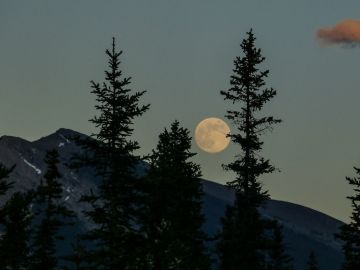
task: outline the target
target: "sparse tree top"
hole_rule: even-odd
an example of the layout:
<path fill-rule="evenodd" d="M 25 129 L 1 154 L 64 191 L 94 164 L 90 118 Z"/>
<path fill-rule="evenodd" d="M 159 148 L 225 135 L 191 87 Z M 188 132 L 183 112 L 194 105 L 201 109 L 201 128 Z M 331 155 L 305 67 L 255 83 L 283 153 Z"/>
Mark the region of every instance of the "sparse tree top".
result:
<path fill-rule="evenodd" d="M 260 175 L 273 172 L 275 169 L 268 160 L 260 156 L 263 143 L 259 137 L 266 131 L 272 129 L 274 125 L 282 121 L 271 116 L 266 116 L 260 115 L 260 111 L 266 103 L 276 96 L 276 91 L 272 88 L 265 87 L 265 80 L 269 73 L 269 70 L 261 70 L 260 65 L 266 58 L 262 56 L 261 49 L 255 47 L 255 37 L 251 29 L 240 45 L 242 52 L 242 56 L 238 56 L 234 61 L 234 66 L 233 73 L 230 78 L 230 83 L 231 87 L 226 91 L 220 91 L 225 100 L 229 100 L 233 105 L 234 109 L 228 110 L 226 116 L 235 125 L 235 131 L 228 135 L 234 143 L 240 145 L 242 152 L 237 156 L 235 161 L 225 166 L 225 169 L 233 171 L 238 175 L 235 180 L 227 183 L 239 192 L 243 192 L 248 195 L 251 193 L 259 198 L 257 195 L 266 196 L 266 192 L 261 191 L 261 185 L 256 181 Z"/>

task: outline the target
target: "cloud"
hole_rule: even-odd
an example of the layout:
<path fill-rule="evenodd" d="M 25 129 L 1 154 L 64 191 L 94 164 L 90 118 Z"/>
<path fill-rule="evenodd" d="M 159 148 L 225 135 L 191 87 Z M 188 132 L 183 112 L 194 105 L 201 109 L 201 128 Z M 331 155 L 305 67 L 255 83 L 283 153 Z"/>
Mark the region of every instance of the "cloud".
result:
<path fill-rule="evenodd" d="M 347 19 L 337 24 L 333 27 L 321 28 L 316 33 L 318 39 L 325 45 L 341 44 L 352 47 L 356 46 L 360 46 L 360 20 Z"/>

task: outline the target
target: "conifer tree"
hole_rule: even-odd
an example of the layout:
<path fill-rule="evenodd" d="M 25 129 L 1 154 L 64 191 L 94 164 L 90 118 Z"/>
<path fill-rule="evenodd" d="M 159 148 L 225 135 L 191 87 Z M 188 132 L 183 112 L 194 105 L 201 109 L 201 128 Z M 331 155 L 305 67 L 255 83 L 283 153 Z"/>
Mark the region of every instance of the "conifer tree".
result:
<path fill-rule="evenodd" d="M 261 49 L 255 48 L 255 37 L 251 29 L 240 46 L 244 55 L 235 58 L 233 73 L 230 82 L 231 86 L 229 90 L 221 92 L 225 100 L 229 100 L 233 104 L 240 104 L 240 107 L 227 111 L 226 117 L 234 123 L 236 129 L 233 133 L 228 135 L 235 144 L 240 146 L 241 152 L 232 163 L 223 167 L 227 170 L 233 171 L 237 177 L 227 185 L 235 190 L 235 203 L 227 208 L 225 216 L 222 221 L 223 227 L 218 247 L 220 258 L 220 266 L 222 270 L 238 269 L 251 270 L 264 269 L 266 265 L 266 257 L 264 253 L 266 246 L 266 238 L 265 229 L 267 221 L 263 220 L 256 208 L 262 204 L 269 198 L 268 193 L 262 189 L 259 177 L 268 173 L 272 173 L 275 169 L 268 160 L 260 156 L 263 143 L 259 136 L 281 121 L 271 116 L 260 115 L 263 106 L 277 94 L 273 88 L 265 88 L 265 79 L 268 75 L 268 70 L 261 71 L 259 65 L 266 59 L 262 56 Z"/>
<path fill-rule="evenodd" d="M 148 198 L 147 198 L 145 219 L 143 223 L 143 230 L 147 236 L 145 247 L 146 261 L 144 269 L 154 270 L 181 269 L 210 269 L 210 261 L 204 243 L 206 235 L 202 230 L 204 219 L 202 212 L 202 185 L 200 179 L 201 173 L 200 166 L 189 160 L 196 154 L 191 152 L 191 139 L 188 129 L 181 127 L 179 122 L 175 121 L 171 125 L 170 130 L 165 129 L 159 136 L 159 142 L 150 159 L 150 168 L 147 177 Z"/>
<path fill-rule="evenodd" d="M 102 84 L 91 82 L 92 92 L 96 97 L 97 104 L 95 108 L 99 114 L 90 120 L 98 130 L 96 134 L 92 134 L 92 139 L 78 140 L 85 154 L 74 158 L 74 166 L 95 166 L 96 174 L 101 180 L 98 189 L 83 197 L 82 201 L 88 203 L 91 209 L 84 213 L 96 227 L 85 234 L 84 239 L 92 242 L 95 247 L 88 251 L 86 265 L 95 269 L 111 269 L 115 270 L 122 269 L 134 269 L 139 257 L 138 252 L 140 236 L 135 225 L 138 217 L 138 201 L 137 190 L 138 180 L 135 171 L 140 159 L 132 153 L 139 148 L 138 143 L 129 139 L 133 132 L 133 121 L 149 109 L 149 105 L 139 105 L 139 101 L 145 91 L 132 93 L 129 87 L 131 78 L 123 76 L 120 66 L 120 57 L 123 51 L 116 51 L 115 41 L 113 37 L 112 48 L 106 51 L 109 69 L 105 73 L 105 80 Z"/>
<path fill-rule="evenodd" d="M 288 255 L 287 255 L 283 238 L 282 229 L 281 225 L 276 221 L 272 221 L 272 236 L 269 240 L 269 261 L 267 264 L 267 269 L 270 270 L 289 270 L 293 269 L 291 264 L 292 260 Z"/>
<path fill-rule="evenodd" d="M 10 168 L 5 167 L 4 165 L 0 163 L 0 196 L 4 195 L 11 187 L 13 183 L 8 181 L 9 174 L 14 170 L 15 166 L 15 165 Z"/>
<path fill-rule="evenodd" d="M 59 181 L 62 177 L 57 168 L 59 161 L 59 155 L 56 149 L 47 152 L 45 159 L 47 170 L 42 181 L 36 191 L 36 207 L 35 212 L 36 218 L 34 226 L 35 226 L 32 247 L 32 253 L 30 265 L 30 269 L 36 270 L 39 269 L 48 269 L 46 270 L 58 269 L 59 265 L 59 259 L 56 254 L 57 250 L 57 241 L 65 239 L 58 231 L 63 227 L 71 224 L 71 220 L 74 216 L 74 213 L 65 206 L 61 200 L 63 192 L 63 188 Z"/>
<path fill-rule="evenodd" d="M 75 243 L 73 243 L 72 248 L 72 254 L 63 257 L 66 261 L 70 262 L 73 267 L 71 268 L 70 269 L 75 270 L 85 270 L 87 269 L 85 265 L 84 266 L 85 261 L 87 261 L 86 257 L 85 257 L 87 253 L 82 241 L 81 236 L 78 235 Z M 65 266 L 65 270 L 67 270 L 70 268 L 66 267 Z"/>
<path fill-rule="evenodd" d="M 318 264 L 315 253 L 312 250 L 309 255 L 309 258 L 307 264 L 308 268 L 306 269 L 311 270 L 319 270 L 318 265 Z"/>
<path fill-rule="evenodd" d="M 346 179 L 350 185 L 354 187 L 354 195 L 346 197 L 351 201 L 352 207 L 352 214 L 351 218 L 350 223 L 342 226 L 340 232 L 337 237 L 343 241 L 343 250 L 345 257 L 345 261 L 342 268 L 344 270 L 351 270 L 360 269 L 360 168 L 353 167 L 356 172 L 357 176 L 352 178 L 346 176 Z"/>
<path fill-rule="evenodd" d="M 1 233 L 0 238 L 0 269 L 21 269 L 26 265 L 28 256 L 29 246 L 28 248 L 30 215 L 29 208 L 30 198 L 29 194 L 21 193 L 18 192 L 13 194 L 7 202 L 0 208 L 0 229 Z M 5 195 L 12 186 L 14 184 L 8 180 L 9 175 L 15 167 L 15 165 L 9 168 L 0 163 L 0 196 Z"/>
<path fill-rule="evenodd" d="M 29 245 L 31 229 L 30 231 L 30 225 L 32 218 L 30 207 L 33 195 L 31 191 L 24 193 L 18 192 L 14 193 L 6 203 L 1 211 L 2 228 L 1 229 L 2 232 L 0 244 L 0 269 L 19 270 L 28 269 L 29 257 L 30 249 Z"/>
<path fill-rule="evenodd" d="M 14 170 L 15 166 L 15 165 L 10 168 L 10 169 L 0 163 L 0 196 L 2 196 L 6 194 L 8 190 L 12 187 L 13 183 L 14 182 L 9 182 L 8 178 L 9 178 L 10 173 Z M 2 213 L 3 209 L 1 207 L 0 210 L 0 226 L 3 222 L 2 218 L 6 216 Z"/>

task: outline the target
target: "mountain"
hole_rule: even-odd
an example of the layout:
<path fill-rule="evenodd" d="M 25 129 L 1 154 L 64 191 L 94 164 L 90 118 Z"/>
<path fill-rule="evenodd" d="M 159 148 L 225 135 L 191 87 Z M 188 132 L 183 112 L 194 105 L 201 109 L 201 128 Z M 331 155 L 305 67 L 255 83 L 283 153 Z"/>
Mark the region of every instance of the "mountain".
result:
<path fill-rule="evenodd" d="M 59 151 L 61 163 L 59 169 L 62 175 L 62 183 L 64 191 L 63 201 L 78 214 L 79 224 L 75 231 L 82 230 L 90 225 L 81 213 L 85 206 L 77 201 L 91 189 L 96 190 L 97 180 L 91 168 L 77 171 L 71 170 L 66 166 L 70 161 L 72 153 L 81 151 L 72 139 L 75 136 L 86 136 L 80 133 L 67 129 L 59 129 L 55 133 L 32 142 L 17 137 L 7 136 L 2 136 L 0 140 L 0 162 L 9 167 L 16 163 L 16 168 L 9 178 L 16 183 L 12 191 L 27 190 L 38 185 L 46 167 L 43 160 L 47 150 L 55 148 Z M 321 269 L 331 270 L 340 269 L 343 258 L 341 250 L 341 243 L 333 237 L 343 223 L 340 221 L 315 210 L 299 205 L 283 201 L 271 200 L 260 211 L 264 216 L 276 219 L 283 225 L 285 240 L 289 254 L 294 258 L 295 270 L 306 269 L 305 265 L 310 251 L 313 250 L 317 255 Z M 220 230 L 220 220 L 224 212 L 226 205 L 231 203 L 234 198 L 233 192 L 223 185 L 209 181 L 203 179 L 204 199 L 203 209 L 206 219 L 205 230 L 212 236 Z M 69 249 L 69 242 L 65 242 L 61 248 L 62 252 Z M 66 233 L 69 239 L 73 239 L 74 231 L 67 231 Z M 0 203 L 3 203 L 8 197 L 2 197 Z M 145 168 L 138 168 L 142 171 Z"/>

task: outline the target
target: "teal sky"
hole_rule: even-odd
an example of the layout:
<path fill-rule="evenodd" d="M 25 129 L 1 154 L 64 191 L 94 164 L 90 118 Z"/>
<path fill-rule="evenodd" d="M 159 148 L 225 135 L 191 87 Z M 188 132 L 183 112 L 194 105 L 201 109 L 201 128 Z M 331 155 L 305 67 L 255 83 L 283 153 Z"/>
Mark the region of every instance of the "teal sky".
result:
<path fill-rule="evenodd" d="M 90 80 L 102 82 L 106 61 L 104 50 L 110 46 L 112 36 L 116 36 L 118 45 L 124 52 L 122 69 L 126 75 L 132 76 L 132 89 L 147 90 L 142 102 L 151 104 L 151 110 L 136 122 L 134 136 L 142 145 L 141 154 L 147 154 L 156 145 L 158 134 L 176 118 L 193 132 L 197 123 L 207 117 L 223 117 L 230 105 L 221 98 L 219 91 L 228 89 L 234 57 L 240 54 L 239 43 L 252 26 L 257 37 L 257 44 L 267 59 L 263 67 L 271 70 L 267 83 L 278 91 L 278 95 L 264 110 L 284 120 L 272 133 L 265 135 L 264 156 L 270 158 L 282 172 L 264 177 L 263 182 L 273 198 L 306 205 L 343 220 L 348 220 L 350 205 L 345 196 L 352 192 L 344 177 L 354 175 L 353 166 L 360 166 L 360 127 L 359 122 L 360 78 L 359 73 L 360 47 L 320 46 L 314 33 L 321 27 L 332 26 L 345 19 L 357 19 L 360 1 L 317 0 L 288 1 L 238 0 L 211 0 L 93 1 L 87 0 L 69 1 L 11 1 L 1 0 L 0 5 L 0 135 L 13 135 L 33 140 L 51 133 L 61 127 L 70 128 L 88 134 L 95 130 L 88 121 L 94 114 L 94 98 L 90 93 Z M 239 148 L 233 144 L 221 154 L 208 154 L 193 146 L 198 154 L 194 160 L 201 164 L 205 178 L 223 183 L 232 179 L 232 175 L 223 171 L 220 164 L 232 161 Z"/>

